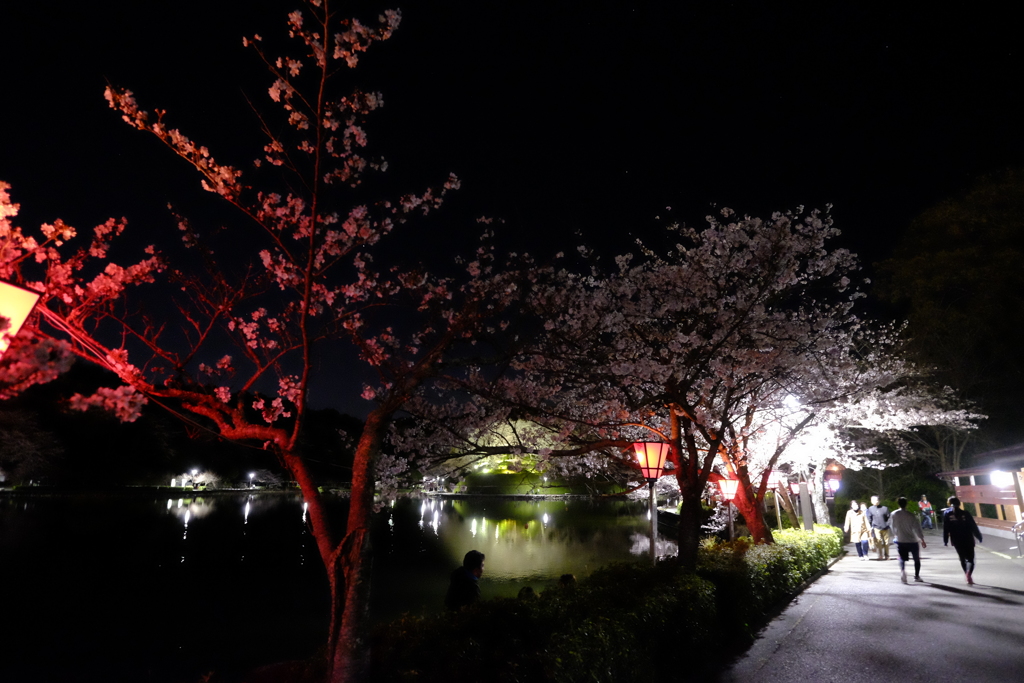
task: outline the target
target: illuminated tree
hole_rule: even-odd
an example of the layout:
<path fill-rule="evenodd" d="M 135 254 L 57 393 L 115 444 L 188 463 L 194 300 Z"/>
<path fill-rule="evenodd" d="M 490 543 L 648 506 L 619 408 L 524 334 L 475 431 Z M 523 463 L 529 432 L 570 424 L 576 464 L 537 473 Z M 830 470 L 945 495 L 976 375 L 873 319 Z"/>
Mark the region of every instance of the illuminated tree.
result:
<path fill-rule="evenodd" d="M 630 459 L 622 450 L 638 439 L 670 442 L 670 461 L 683 498 L 680 545 L 682 562 L 693 565 L 699 538 L 700 498 L 707 483 L 723 475 L 713 468 L 721 458 L 725 473 L 742 481 L 736 502 L 758 541 L 772 539 L 760 516 L 745 457 L 745 444 L 759 427 L 761 413 L 782 403 L 791 392 L 799 391 L 821 402 L 833 400 L 841 390 L 836 381 L 858 360 L 852 350 L 860 324 L 851 311 L 857 293 L 849 287 L 856 259 L 843 249 L 829 250 L 825 243 L 837 233 L 828 216 L 817 212 L 777 214 L 766 220 L 736 217 L 726 209 L 723 222 L 711 216 L 705 229 L 672 226 L 678 245 L 663 257 L 644 247 L 640 264 L 632 265 L 633 256 L 618 257 L 616 274 L 575 275 L 563 270 L 549 286 L 536 288 L 528 303 L 542 330 L 521 343 L 506 375 L 496 378 L 483 371 L 453 384 L 476 397 L 461 404 L 453 403 L 440 412 L 435 404 L 418 405 L 429 424 L 415 439 L 421 445 L 438 438 L 440 455 L 488 453 L 486 446 L 459 441 L 512 414 L 526 415 L 540 428 L 536 433 L 559 444 L 556 448 L 539 446 L 536 438 L 524 439 L 521 449 L 531 449 L 554 466 L 583 475 Z M 452 439 L 453 426 L 461 417 L 475 425 Z"/>
<path fill-rule="evenodd" d="M 401 19 L 398 12 L 386 11 L 373 26 L 336 16 L 327 0 L 308 0 L 304 9 L 288 15 L 288 34 L 300 46 L 296 55 L 276 58 L 265 52 L 261 35 L 242 40 L 261 57 L 274 79 L 268 93 L 279 110 L 259 115 L 266 138 L 262 155 L 248 171 L 218 162 L 210 151 L 168 125 L 166 111 L 145 112 L 127 89 L 108 87 L 106 99 L 128 124 L 155 137 L 200 173 L 204 189 L 218 195 L 241 214 L 242 227 L 218 230 L 177 217 L 183 245 L 150 246 L 139 262 L 123 267 L 109 259 L 110 243 L 127 225 L 113 219 L 95 229 L 91 244 L 67 255 L 65 251 L 76 230 L 60 221 L 42 226 L 40 238 L 25 234 L 9 222 L 18 210 L 0 184 L 0 276 L 44 293 L 35 318 L 0 364 L 0 387 L 9 394 L 56 375 L 74 353 L 115 373 L 124 385 L 71 399 L 73 408 L 110 408 L 126 421 L 135 419 L 146 402 L 157 401 L 228 439 L 259 444 L 275 453 L 302 490 L 331 589 L 331 623 L 327 653 L 331 681 L 353 681 L 364 675 L 368 633 L 370 520 L 376 481 L 390 481 L 407 465 L 399 458 L 380 458 L 381 446 L 393 417 L 421 385 L 439 372 L 443 362 L 518 294 L 517 273 L 494 273 L 492 251 L 484 243 L 466 265 L 467 275 L 459 282 L 418 269 L 375 268 L 370 249 L 410 215 L 431 212 L 459 182 L 451 176 L 441 188 L 372 203 L 346 204 L 347 192 L 359 186 L 364 173 L 387 165 L 365 156 L 364 118 L 383 104 L 379 92 L 338 91 L 336 83 L 373 43 L 389 38 Z M 341 529 L 332 524 L 301 450 L 301 432 L 316 361 L 324 354 L 336 354 L 338 341 L 347 342 L 378 377 L 371 385 L 350 381 L 334 389 L 374 402 L 355 448 L 348 519 Z"/>
<path fill-rule="evenodd" d="M 872 335 L 870 345 L 862 353 L 874 362 L 860 365 L 861 370 L 850 376 L 847 390 L 830 402 L 804 404 L 794 399 L 768 414 L 768 421 L 748 446 L 747 457 L 752 469 L 763 473 L 776 466 L 785 466 L 808 482 L 817 519 L 823 522 L 828 520 L 824 477 L 830 460 L 850 469 L 881 468 L 894 464 L 882 458 L 883 446 L 902 460 L 916 456 L 917 441 L 933 430 L 963 432 L 972 431 L 984 416 L 956 406 L 950 389 L 939 389 L 924 381 L 913 366 L 885 352 L 885 336 Z"/>

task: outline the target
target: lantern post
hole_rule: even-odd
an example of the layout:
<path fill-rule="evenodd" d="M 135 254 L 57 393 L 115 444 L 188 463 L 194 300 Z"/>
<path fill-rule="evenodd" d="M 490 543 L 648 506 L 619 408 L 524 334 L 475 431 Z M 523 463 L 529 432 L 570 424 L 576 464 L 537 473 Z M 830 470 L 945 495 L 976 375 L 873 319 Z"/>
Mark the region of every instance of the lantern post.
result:
<path fill-rule="evenodd" d="M 730 478 L 723 478 L 718 480 L 718 485 L 722 495 L 725 500 L 728 507 L 729 519 L 729 540 L 734 541 L 734 527 L 733 514 L 732 510 L 733 506 L 732 502 L 735 497 L 738 488 L 739 480 Z"/>
<path fill-rule="evenodd" d="M 644 478 L 648 482 L 650 492 L 649 515 L 651 528 L 650 537 L 650 551 L 652 566 L 656 564 L 657 558 L 656 547 L 657 525 L 657 513 L 655 485 L 663 472 L 665 463 L 670 449 L 670 444 L 662 442 L 637 442 L 633 444 L 636 458 Z"/>

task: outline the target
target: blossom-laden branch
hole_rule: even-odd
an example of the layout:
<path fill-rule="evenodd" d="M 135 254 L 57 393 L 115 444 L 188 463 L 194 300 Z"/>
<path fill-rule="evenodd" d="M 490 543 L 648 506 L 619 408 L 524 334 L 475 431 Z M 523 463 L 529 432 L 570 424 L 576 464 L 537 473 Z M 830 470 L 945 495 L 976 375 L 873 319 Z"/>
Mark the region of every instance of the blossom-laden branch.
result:
<path fill-rule="evenodd" d="M 376 266 L 372 253 L 378 242 L 410 218 L 435 211 L 460 182 L 453 175 L 431 188 L 371 203 L 346 194 L 371 170 L 385 171 L 386 161 L 368 158 L 364 119 L 384 104 L 379 92 L 338 88 L 338 78 L 347 75 L 373 44 L 389 38 L 401 19 L 397 11 L 385 11 L 373 25 L 334 15 L 329 0 L 309 0 L 288 18 L 288 36 L 297 47 L 290 56 L 271 57 L 260 35 L 244 40 L 270 70 L 269 111 L 259 111 L 258 125 L 266 136 L 250 169 L 228 162 L 172 125 L 167 111 L 144 109 L 129 90 L 111 85 L 105 90 L 108 103 L 131 126 L 152 136 L 199 172 L 202 188 L 218 195 L 240 212 L 241 225 L 223 229 L 176 215 L 181 244 L 165 242 L 130 266 L 110 261 L 108 247 L 127 225 L 113 220 L 97 228 L 91 246 L 65 256 L 75 231 L 59 221 L 30 236 L 12 227 L 0 235 L 0 276 L 46 292 L 24 340 L 42 339 L 35 348 L 27 341 L 3 360 L 15 370 L 4 387 L 14 392 L 57 371 L 69 353 L 89 359 L 114 372 L 126 386 L 72 399 L 74 408 L 105 407 L 130 420 L 148 398 L 191 414 L 225 438 L 253 441 L 276 453 L 303 491 L 318 548 L 327 568 L 332 597 L 332 624 L 328 650 L 333 681 L 351 680 L 363 669 L 369 520 L 376 478 L 383 481 L 402 464 L 381 457 L 382 438 L 397 411 L 449 366 L 458 364 L 481 338 L 510 324 L 502 313 L 522 295 L 521 273 L 497 274 L 491 248 L 481 245 L 462 278 L 438 277 L 425 269 L 398 271 Z M 300 435 L 317 359 L 351 343 L 378 377 L 374 385 L 337 387 L 375 401 L 356 448 L 348 522 L 342 528 L 331 522 L 300 447 Z M 50 371 L 37 361 L 27 369 L 15 361 L 48 354 L 55 357 Z M 4 185 L 1 196 L 6 229 L 13 209 Z"/>

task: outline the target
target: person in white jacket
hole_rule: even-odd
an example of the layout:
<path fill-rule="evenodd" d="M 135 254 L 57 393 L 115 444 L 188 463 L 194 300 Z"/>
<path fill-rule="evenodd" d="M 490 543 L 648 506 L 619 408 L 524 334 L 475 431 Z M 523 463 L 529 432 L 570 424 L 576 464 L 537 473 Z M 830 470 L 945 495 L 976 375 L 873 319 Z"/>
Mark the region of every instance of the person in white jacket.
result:
<path fill-rule="evenodd" d="M 913 579 L 917 582 L 922 582 L 920 571 L 921 565 L 919 543 L 921 547 L 927 547 L 921 526 L 916 516 L 905 509 L 908 503 L 907 498 L 901 496 L 897 501 L 899 509 L 891 514 L 889 521 L 891 527 L 895 534 L 902 582 L 908 583 L 905 565 L 909 555 L 913 555 L 915 574 Z"/>
<path fill-rule="evenodd" d="M 870 528 L 868 524 L 864 510 L 867 505 L 861 505 L 854 499 L 846 515 L 844 528 L 849 534 L 850 540 L 854 545 L 861 560 L 868 560 L 868 546 L 870 538 Z"/>

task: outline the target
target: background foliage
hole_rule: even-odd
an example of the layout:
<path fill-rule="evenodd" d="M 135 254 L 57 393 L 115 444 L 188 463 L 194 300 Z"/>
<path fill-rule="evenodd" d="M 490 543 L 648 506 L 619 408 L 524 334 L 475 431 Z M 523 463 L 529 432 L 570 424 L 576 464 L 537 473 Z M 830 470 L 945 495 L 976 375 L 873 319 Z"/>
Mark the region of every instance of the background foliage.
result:
<path fill-rule="evenodd" d="M 373 681 L 443 681 L 450 683 L 477 681 L 637 681 L 679 674 L 680 656 L 686 660 L 691 675 L 709 674 L 723 659 L 745 647 L 773 610 L 794 594 L 797 588 L 841 552 L 842 530 L 818 525 L 813 533 L 786 530 L 777 535 L 775 545 L 752 545 L 745 538 L 731 543 L 708 541 L 700 550 L 697 573 L 682 571 L 674 560 L 653 566 L 618 565 L 602 569 L 573 587 L 552 589 L 532 598 L 494 600 L 477 604 L 456 613 L 430 617 L 405 617 L 378 628 L 373 641 Z"/>

